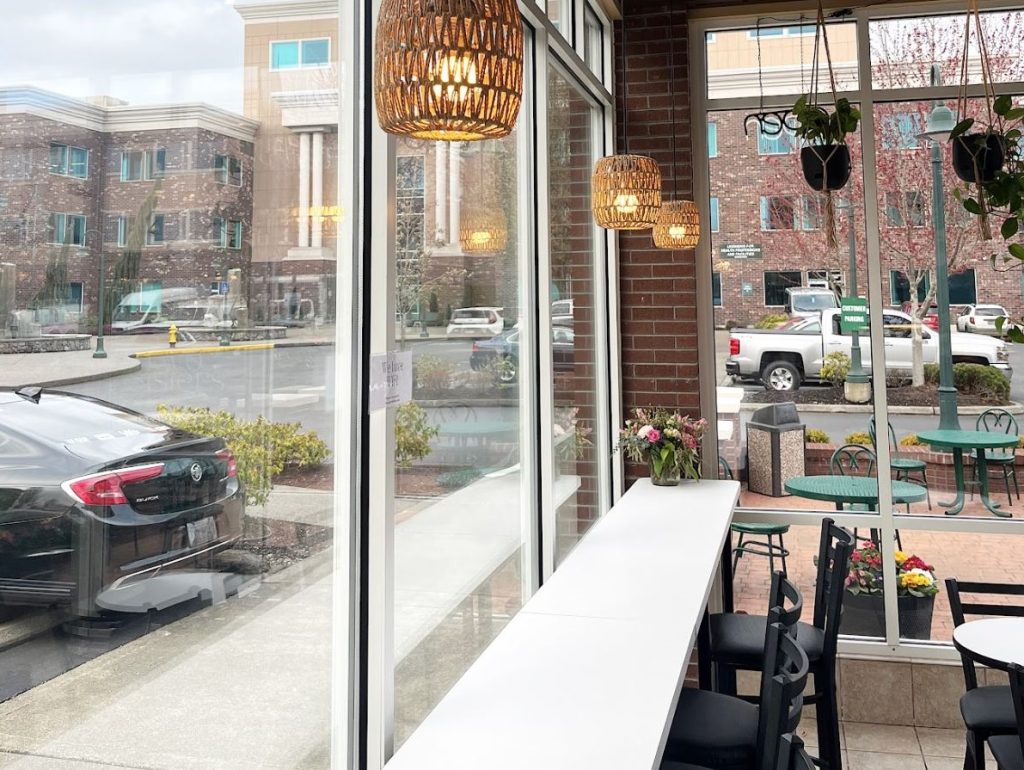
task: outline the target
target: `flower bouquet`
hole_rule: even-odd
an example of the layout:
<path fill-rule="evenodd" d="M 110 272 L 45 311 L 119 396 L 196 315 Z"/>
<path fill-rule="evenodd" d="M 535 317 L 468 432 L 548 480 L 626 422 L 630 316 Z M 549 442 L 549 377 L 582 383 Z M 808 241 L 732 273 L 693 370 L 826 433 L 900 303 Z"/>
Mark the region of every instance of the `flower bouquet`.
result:
<path fill-rule="evenodd" d="M 641 409 L 637 408 L 620 431 L 618 447 L 631 461 L 648 463 L 652 481 L 655 485 L 672 486 L 678 484 L 681 476 L 696 480 L 700 479 L 700 450 L 703 433 L 707 423 L 704 419 L 694 420 L 688 417 L 662 409 Z"/>
<path fill-rule="evenodd" d="M 883 562 L 882 556 L 875 542 L 865 541 L 851 554 L 849 571 L 845 581 L 846 594 L 841 629 L 843 633 L 863 636 L 884 637 Z M 902 638 L 929 639 L 934 599 L 939 590 L 933 567 L 917 556 L 897 550 L 895 556 L 900 634 Z"/>

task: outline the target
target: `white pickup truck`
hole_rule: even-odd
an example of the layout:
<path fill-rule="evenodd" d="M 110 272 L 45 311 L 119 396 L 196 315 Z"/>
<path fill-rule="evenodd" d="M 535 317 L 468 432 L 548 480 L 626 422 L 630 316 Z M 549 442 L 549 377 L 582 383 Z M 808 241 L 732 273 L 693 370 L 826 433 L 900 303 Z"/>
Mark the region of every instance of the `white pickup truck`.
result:
<path fill-rule="evenodd" d="M 822 312 L 820 317 L 792 319 L 776 330 L 733 329 L 729 342 L 729 356 L 725 362 L 726 374 L 739 379 L 763 382 L 767 389 L 782 391 L 797 390 L 802 382 L 819 380 L 823 356 L 836 351 L 851 354 L 851 336 L 840 331 L 840 309 L 830 309 Z M 1000 340 L 952 332 L 950 337 L 953 363 L 976 363 L 996 367 L 1010 377 L 1012 373 L 1006 344 Z M 884 329 L 886 366 L 888 370 L 910 371 L 912 367 L 913 323 L 910 316 L 895 310 L 885 310 L 882 315 Z M 921 330 L 923 359 L 925 363 L 938 363 L 938 333 L 922 325 Z M 870 371 L 870 341 L 868 333 L 861 333 L 860 340 L 864 368 Z"/>

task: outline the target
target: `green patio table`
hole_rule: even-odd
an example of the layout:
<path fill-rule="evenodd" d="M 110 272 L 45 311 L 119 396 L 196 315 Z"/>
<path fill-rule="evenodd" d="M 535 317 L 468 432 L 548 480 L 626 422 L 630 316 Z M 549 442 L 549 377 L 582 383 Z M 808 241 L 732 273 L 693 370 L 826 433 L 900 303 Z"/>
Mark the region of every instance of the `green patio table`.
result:
<path fill-rule="evenodd" d="M 843 503 L 865 504 L 872 510 L 877 510 L 878 502 L 878 478 L 867 476 L 848 476 L 836 474 L 794 477 L 785 482 L 784 487 L 790 494 L 810 499 L 835 502 L 837 510 L 842 510 Z M 926 500 L 927 489 L 917 484 L 903 481 L 892 481 L 892 495 L 894 504 L 906 504 Z M 871 528 L 872 542 L 879 543 L 880 537 L 877 528 Z"/>
<path fill-rule="evenodd" d="M 953 453 L 956 488 L 956 497 L 951 501 L 938 503 L 947 509 L 947 515 L 956 515 L 963 510 L 965 498 L 965 479 L 963 461 L 963 450 L 976 450 L 982 504 L 996 516 L 1011 517 L 1010 513 L 1000 510 L 1000 505 L 991 500 L 989 496 L 987 461 L 985 455 L 985 449 L 1008 449 L 1017 446 L 1018 436 L 999 432 L 960 430 L 935 430 L 918 433 L 918 437 L 920 441 L 933 447 L 952 449 Z"/>

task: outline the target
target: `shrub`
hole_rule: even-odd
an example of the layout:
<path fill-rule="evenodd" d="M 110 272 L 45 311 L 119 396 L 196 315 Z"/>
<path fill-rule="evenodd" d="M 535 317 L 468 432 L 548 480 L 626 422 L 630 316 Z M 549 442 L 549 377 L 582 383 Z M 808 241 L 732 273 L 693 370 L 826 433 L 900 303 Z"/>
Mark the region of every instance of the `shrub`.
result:
<path fill-rule="evenodd" d="M 430 441 L 439 435 L 439 429 L 428 423 L 426 413 L 422 408 L 413 402 L 407 402 L 396 409 L 395 426 L 395 462 L 400 467 L 408 467 L 412 461 L 422 459 L 430 454 Z"/>
<path fill-rule="evenodd" d="M 1000 370 L 986 365 L 966 363 L 958 363 L 953 365 L 953 383 L 957 390 L 965 394 L 975 395 L 985 399 L 1004 403 L 1009 400 L 1010 386 L 1008 379 Z M 925 364 L 925 377 L 926 383 L 938 385 L 939 380 L 939 367 L 935 364 Z"/>
<path fill-rule="evenodd" d="M 767 314 L 759 319 L 754 325 L 754 328 L 761 329 L 774 329 L 789 320 L 788 316 L 784 314 Z"/>
<path fill-rule="evenodd" d="M 830 437 L 824 430 L 809 428 L 805 432 L 805 443 L 818 444 L 826 444 L 830 443 Z"/>
<path fill-rule="evenodd" d="M 262 505 L 267 502 L 274 477 L 288 467 L 299 468 L 314 467 L 323 463 L 329 455 L 327 445 L 312 431 L 302 432 L 300 423 L 275 423 L 260 417 L 254 420 L 242 420 L 225 411 L 213 411 L 205 408 L 158 405 L 157 414 L 162 421 L 172 426 L 197 435 L 222 438 L 236 457 L 239 478 L 245 490 L 247 503 Z"/>
<path fill-rule="evenodd" d="M 865 432 L 854 432 L 844 437 L 844 444 L 856 444 L 869 447 L 873 446 L 873 442 L 869 433 Z"/>
<path fill-rule="evenodd" d="M 846 353 L 839 351 L 834 351 L 826 355 L 823 359 L 820 372 L 822 379 L 831 383 L 833 387 L 837 388 L 841 386 L 846 382 L 851 366 L 851 359 Z"/>
<path fill-rule="evenodd" d="M 900 439 L 899 444 L 904 447 L 922 446 L 923 444 L 916 434 L 910 434 Z"/>
<path fill-rule="evenodd" d="M 938 385 L 939 380 L 939 365 L 928 363 L 924 365 L 924 377 L 926 384 Z"/>
<path fill-rule="evenodd" d="M 482 474 L 477 468 L 466 468 L 458 470 L 442 473 L 437 476 L 437 483 L 442 487 L 448 489 L 458 489 L 467 486 L 474 481 L 480 478 Z"/>
<path fill-rule="evenodd" d="M 413 368 L 415 386 L 418 390 L 439 391 L 446 390 L 450 388 L 455 366 L 450 360 L 436 356 L 419 356 L 415 359 Z"/>

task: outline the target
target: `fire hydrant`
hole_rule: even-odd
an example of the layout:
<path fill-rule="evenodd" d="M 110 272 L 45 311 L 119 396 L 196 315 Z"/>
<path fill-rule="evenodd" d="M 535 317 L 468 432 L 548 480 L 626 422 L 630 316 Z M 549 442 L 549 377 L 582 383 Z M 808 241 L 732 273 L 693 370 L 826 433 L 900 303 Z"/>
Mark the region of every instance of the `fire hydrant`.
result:
<path fill-rule="evenodd" d="M 172 324 L 169 328 L 168 333 L 168 342 L 170 348 L 175 348 L 177 340 L 177 335 L 178 331 L 176 325 Z"/>

